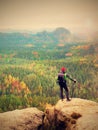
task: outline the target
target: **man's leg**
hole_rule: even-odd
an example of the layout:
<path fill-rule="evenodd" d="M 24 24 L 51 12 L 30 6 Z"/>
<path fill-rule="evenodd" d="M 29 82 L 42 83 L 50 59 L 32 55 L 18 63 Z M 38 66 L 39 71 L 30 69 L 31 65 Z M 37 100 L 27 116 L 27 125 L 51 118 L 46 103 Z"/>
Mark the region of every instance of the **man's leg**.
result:
<path fill-rule="evenodd" d="M 70 101 L 69 96 L 69 91 L 67 85 L 65 86 L 64 87 L 66 95 L 67 101 Z"/>
<path fill-rule="evenodd" d="M 63 87 L 60 86 L 60 94 L 62 101 L 64 97 L 63 96 Z"/>

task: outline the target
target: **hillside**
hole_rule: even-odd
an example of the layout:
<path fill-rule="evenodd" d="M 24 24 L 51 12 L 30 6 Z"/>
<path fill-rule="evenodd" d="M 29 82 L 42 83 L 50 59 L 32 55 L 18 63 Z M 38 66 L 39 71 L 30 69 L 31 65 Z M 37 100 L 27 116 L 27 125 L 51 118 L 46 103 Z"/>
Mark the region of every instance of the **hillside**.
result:
<path fill-rule="evenodd" d="M 64 58 L 66 53 L 70 51 L 70 47 L 72 47 L 74 42 L 74 45 L 78 43 L 75 43 L 76 40 L 77 42 L 77 37 L 74 36 L 68 29 L 64 28 L 56 28 L 54 31 L 50 32 L 46 31 L 38 32 L 36 34 L 25 32 L 26 33 L 17 32 L 7 33 L 9 32 L 2 33 L 1 31 L 0 36 L 0 57 L 4 57 L 5 54 L 10 55 L 14 58 L 19 58 L 33 60 L 54 59 L 63 58 Z M 58 55 L 59 53 L 59 57 Z"/>
<path fill-rule="evenodd" d="M 14 58 L 30 60 L 45 60 L 47 59 L 52 60 L 65 58 L 76 57 L 76 58 L 78 57 L 92 55 L 97 54 L 98 50 L 98 42 L 94 42 L 87 39 L 83 41 L 77 36 L 76 36 L 69 31 L 68 29 L 64 28 L 56 28 L 54 31 L 50 32 L 46 31 L 38 32 L 35 34 L 29 32 L 25 33 L 18 32 L 6 33 L 0 33 L 0 59 L 5 58 Z"/>
<path fill-rule="evenodd" d="M 98 103 L 92 101 L 80 99 L 78 98 L 74 98 L 69 102 L 68 102 L 65 100 L 62 102 L 60 99 L 55 106 L 52 106 L 47 104 L 45 112 L 42 112 L 35 108 L 30 108 L 19 110 L 12 111 L 0 114 L 0 126 L 1 130 L 40 130 L 97 130 L 98 128 Z"/>
<path fill-rule="evenodd" d="M 67 68 L 67 73 L 77 80 L 74 91 L 74 97 L 86 99 L 96 101 L 98 101 L 98 78 L 97 80 L 98 74 L 98 42 L 91 42 L 87 39 L 85 42 L 81 41 L 77 41 L 77 37 L 74 37 L 72 33 L 68 29 L 64 28 L 57 28 L 51 32 L 45 31 L 34 34 L 30 32 L 18 32 L 0 33 L 0 112 L 4 112 L 12 110 L 25 108 L 28 107 L 36 107 L 40 109 L 40 110 L 44 110 L 45 103 L 55 104 L 59 98 L 59 87 L 56 81 L 58 73 L 63 65 Z M 71 97 L 71 92 L 72 82 L 67 81 L 69 87 L 70 95 Z"/>

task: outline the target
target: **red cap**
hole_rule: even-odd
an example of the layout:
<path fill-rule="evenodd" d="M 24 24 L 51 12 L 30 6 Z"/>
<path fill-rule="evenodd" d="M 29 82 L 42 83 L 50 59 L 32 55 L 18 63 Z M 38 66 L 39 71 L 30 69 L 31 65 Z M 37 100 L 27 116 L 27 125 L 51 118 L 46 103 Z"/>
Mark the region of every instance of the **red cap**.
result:
<path fill-rule="evenodd" d="M 63 72 L 65 72 L 67 69 L 64 67 L 62 67 L 61 70 Z"/>

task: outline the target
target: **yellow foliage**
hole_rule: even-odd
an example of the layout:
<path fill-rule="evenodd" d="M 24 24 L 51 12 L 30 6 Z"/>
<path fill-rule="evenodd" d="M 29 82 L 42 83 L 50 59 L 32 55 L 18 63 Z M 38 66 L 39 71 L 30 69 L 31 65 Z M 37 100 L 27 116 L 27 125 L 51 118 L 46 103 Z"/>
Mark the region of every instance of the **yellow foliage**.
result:
<path fill-rule="evenodd" d="M 47 109 L 53 107 L 51 104 L 46 103 L 45 108 Z"/>
<path fill-rule="evenodd" d="M 22 81 L 20 83 L 21 88 L 24 89 L 26 88 L 26 84 Z"/>
<path fill-rule="evenodd" d="M 16 78 L 11 75 L 7 75 L 9 76 L 6 76 L 4 82 L 5 82 L 5 86 L 6 88 L 9 87 L 10 84 L 11 87 L 9 92 L 12 93 L 16 93 L 17 91 L 17 94 L 21 93 L 22 90 L 25 94 L 30 94 L 31 93 L 29 89 L 28 90 L 28 86 L 24 83 L 26 82 L 22 81 L 21 82 Z"/>
<path fill-rule="evenodd" d="M 88 50 L 89 49 L 89 45 L 80 45 L 76 47 L 73 48 L 76 49 L 81 49 Z"/>
<path fill-rule="evenodd" d="M 80 63 L 86 63 L 86 58 L 81 58 L 80 61 Z"/>
<path fill-rule="evenodd" d="M 95 67 L 98 67 L 98 64 L 94 64 Z"/>

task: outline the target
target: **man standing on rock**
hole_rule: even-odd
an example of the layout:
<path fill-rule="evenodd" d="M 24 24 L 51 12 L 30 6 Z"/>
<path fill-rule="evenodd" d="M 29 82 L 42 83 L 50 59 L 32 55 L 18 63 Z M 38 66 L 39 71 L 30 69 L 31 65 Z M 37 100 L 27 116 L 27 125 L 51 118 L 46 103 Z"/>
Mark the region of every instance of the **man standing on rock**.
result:
<path fill-rule="evenodd" d="M 64 99 L 63 92 L 63 88 L 65 90 L 66 94 L 67 101 L 70 101 L 69 96 L 69 92 L 66 81 L 67 77 L 69 79 L 75 83 L 76 83 L 76 80 L 71 78 L 66 72 L 67 69 L 64 67 L 62 67 L 60 73 L 58 73 L 58 77 L 57 81 L 58 79 L 57 83 L 58 82 L 60 87 L 60 91 L 61 99 L 63 100 Z"/>

